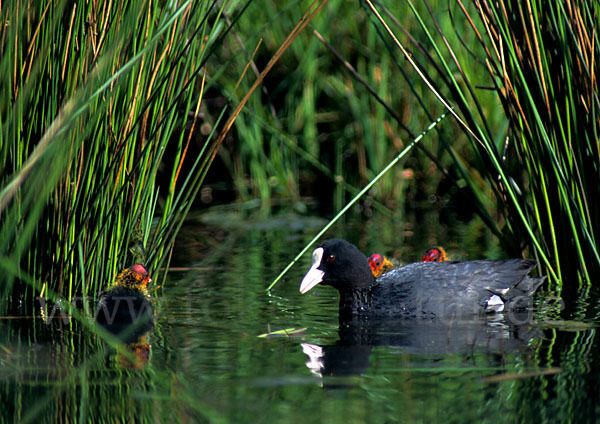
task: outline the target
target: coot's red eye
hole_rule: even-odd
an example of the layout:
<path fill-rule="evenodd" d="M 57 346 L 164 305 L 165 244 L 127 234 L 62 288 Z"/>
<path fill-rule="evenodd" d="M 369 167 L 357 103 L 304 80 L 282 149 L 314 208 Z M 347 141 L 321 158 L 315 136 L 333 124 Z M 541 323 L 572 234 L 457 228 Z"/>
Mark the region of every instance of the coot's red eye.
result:
<path fill-rule="evenodd" d="M 333 262 L 335 259 L 335 255 L 329 255 L 326 260 L 328 260 L 326 261 L 330 263 Z"/>

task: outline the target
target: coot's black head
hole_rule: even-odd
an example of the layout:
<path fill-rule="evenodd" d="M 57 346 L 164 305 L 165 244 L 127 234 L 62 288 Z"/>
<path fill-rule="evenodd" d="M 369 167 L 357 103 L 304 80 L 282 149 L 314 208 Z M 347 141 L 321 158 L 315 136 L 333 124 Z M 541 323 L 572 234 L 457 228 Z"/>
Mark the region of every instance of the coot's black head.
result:
<path fill-rule="evenodd" d="M 313 253 L 312 266 L 304 277 L 300 286 L 300 292 L 304 294 L 318 284 L 330 285 L 341 291 L 353 290 L 367 288 L 374 284 L 375 280 L 370 267 L 364 254 L 357 249 L 353 244 L 341 239 L 331 239 L 326 241 L 320 246 L 315 249 Z"/>

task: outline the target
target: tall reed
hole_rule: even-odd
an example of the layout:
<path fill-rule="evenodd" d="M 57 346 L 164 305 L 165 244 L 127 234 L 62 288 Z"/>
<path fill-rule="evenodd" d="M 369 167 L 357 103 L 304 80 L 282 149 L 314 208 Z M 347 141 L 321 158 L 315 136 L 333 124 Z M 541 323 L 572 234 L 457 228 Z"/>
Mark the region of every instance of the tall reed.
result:
<path fill-rule="evenodd" d="M 596 81 L 600 67 L 596 58 L 600 53 L 598 38 L 600 5 L 596 2 L 563 0 L 549 3 L 503 1 L 497 2 L 477 2 L 477 9 L 488 40 L 480 39 L 485 46 L 489 73 L 497 85 L 500 99 L 511 124 L 511 144 L 526 168 L 532 208 L 528 210 L 527 219 L 535 229 L 543 250 L 549 257 L 558 275 L 567 278 L 580 277 L 590 283 L 600 274 L 600 260 L 596 232 L 600 226 L 600 205 L 594 199 L 600 195 L 598 184 L 600 157 L 599 137 L 600 131 L 600 89 Z"/>
<path fill-rule="evenodd" d="M 199 135 L 200 125 L 216 126 L 219 121 L 206 121 L 202 114 L 204 86 L 212 82 L 205 63 L 229 31 L 222 21 L 223 4 L 215 1 L 181 2 L 161 7 L 157 3 L 140 1 L 118 3 L 96 0 L 85 3 L 46 3 L 12 1 L 2 9 L 0 37 L 2 83 L 0 149 L 2 157 L 0 205 L 0 266 L 5 277 L 1 292 L 5 296 L 12 293 L 15 306 L 24 300 L 29 304 L 37 296 L 73 298 L 98 292 L 111 282 L 118 269 L 134 262 L 146 262 L 152 270 L 166 261 L 175 230 L 208 165 L 213 137 Z M 199 144 L 202 153 L 196 158 L 187 157 L 190 143 Z M 235 5 L 229 12 L 234 22 L 240 9 Z M 178 152 L 174 155 L 164 155 L 169 148 Z M 189 173 L 181 173 L 182 165 Z"/>
<path fill-rule="evenodd" d="M 560 289 L 563 281 L 584 280 L 591 284 L 591 276 L 600 272 L 600 260 L 594 233 L 600 214 L 592 199 L 599 194 L 595 182 L 598 178 L 598 86 L 595 82 L 598 66 L 594 58 L 598 56 L 597 29 L 597 7 L 586 2 L 562 1 L 548 6 L 532 2 L 501 1 L 497 2 L 477 1 L 475 5 L 459 2 L 448 10 L 453 27 L 440 24 L 440 14 L 425 0 L 420 7 L 409 1 L 413 16 L 419 24 L 420 35 L 405 28 L 394 13 L 376 0 L 364 0 L 363 5 L 391 54 L 404 55 L 409 65 L 397 64 L 405 76 L 408 68 L 424 82 L 439 104 L 454 110 L 453 114 L 477 156 L 479 165 L 470 169 L 464 167 L 457 156 L 452 156 L 473 196 L 487 205 L 485 190 L 490 190 L 503 216 L 503 239 L 507 248 L 515 253 L 528 246 L 534 247 L 544 267 Z M 490 122 L 489 93 L 494 93 L 508 120 L 508 127 L 499 133 Z M 441 138 L 448 152 L 456 151 L 451 139 Z M 481 185 L 480 177 L 487 179 L 487 185 Z"/>
<path fill-rule="evenodd" d="M 2 288 L 4 295 L 12 294 L 13 305 L 31 304 L 38 295 L 70 300 L 95 294 L 107 286 L 120 268 L 141 261 L 154 271 L 168 263 L 174 239 L 231 127 L 245 128 L 235 121 L 257 87 L 304 28 L 316 16 L 328 0 L 316 1 L 297 18 L 295 24 L 253 83 L 243 82 L 252 57 L 234 30 L 252 2 L 191 1 L 159 5 L 140 1 L 118 4 L 96 0 L 84 5 L 43 6 L 12 2 L 2 15 L 0 69 L 9 77 L 1 82 L 11 95 L 0 99 L 1 125 L 0 151 L 3 157 L 0 199 L 0 266 L 8 277 Z M 219 97 L 220 105 L 205 104 L 206 91 Z M 228 91 L 225 75 L 236 77 L 236 84 Z M 229 101 L 238 105 L 227 115 Z M 224 50 L 230 57 L 222 61 Z"/>

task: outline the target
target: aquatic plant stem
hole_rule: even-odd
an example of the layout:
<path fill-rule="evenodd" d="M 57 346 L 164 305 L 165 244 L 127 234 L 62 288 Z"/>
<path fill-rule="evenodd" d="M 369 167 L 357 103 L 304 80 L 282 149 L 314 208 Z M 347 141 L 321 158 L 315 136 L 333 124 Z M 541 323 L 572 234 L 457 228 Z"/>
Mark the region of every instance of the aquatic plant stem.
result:
<path fill-rule="evenodd" d="M 386 30 L 396 45 L 402 52 L 406 59 L 435 96 L 447 109 L 463 127 L 476 141 L 485 146 L 481 140 L 453 109 L 453 108 L 438 92 L 433 86 L 429 80 L 404 47 L 373 5 L 370 0 L 365 0 L 371 10 Z"/>
<path fill-rule="evenodd" d="M 319 232 L 300 252 L 273 281 L 266 290 L 270 291 L 275 285 L 318 239 L 334 224 L 345 214 L 347 210 L 351 208 L 364 194 L 370 190 L 372 186 L 394 166 L 431 130 L 448 115 L 449 112 L 445 111 L 438 119 L 434 121 L 422 132 L 414 138 L 412 142 L 408 145 L 385 167 L 343 208 L 338 213 L 331 221 L 322 228 Z"/>
<path fill-rule="evenodd" d="M 210 157 L 209 164 L 213 161 L 217 154 L 220 146 L 229 132 L 238 116 L 252 94 L 261 83 L 279 59 L 291 44 L 328 1 L 324 0 L 319 3 L 315 0 L 309 7 L 304 15 L 292 30 L 269 61 L 263 70 L 259 75 L 226 122 L 224 126 L 216 140 L 215 145 Z M 246 68 L 244 72 L 248 69 Z"/>

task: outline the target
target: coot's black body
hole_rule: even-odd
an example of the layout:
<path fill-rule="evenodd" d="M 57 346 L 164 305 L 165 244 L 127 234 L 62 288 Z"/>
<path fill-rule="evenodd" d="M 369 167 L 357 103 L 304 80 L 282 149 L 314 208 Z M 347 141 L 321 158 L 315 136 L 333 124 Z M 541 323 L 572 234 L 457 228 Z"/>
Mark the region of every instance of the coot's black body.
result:
<path fill-rule="evenodd" d="M 96 315 L 96 322 L 101 325 L 113 334 L 121 336 L 124 342 L 128 342 L 136 340 L 139 336 L 144 334 L 152 328 L 154 324 L 152 304 L 145 295 L 141 294 L 139 291 L 121 287 L 115 287 L 101 295 L 97 308 Z"/>
<path fill-rule="evenodd" d="M 151 280 L 144 266 L 136 264 L 124 270 L 118 275 L 112 288 L 101 294 L 99 300 L 96 311 L 96 322 L 112 333 L 119 336 L 126 342 L 134 341 L 152 328 L 154 324 L 153 309 L 147 290 L 147 285 Z"/>
<path fill-rule="evenodd" d="M 530 297 L 545 279 L 526 276 L 535 265 L 534 261 L 521 259 L 483 260 L 460 262 L 453 261 L 409 264 L 391 271 L 376 279 L 372 273 L 365 256 L 352 244 L 340 239 L 330 239 L 314 250 L 312 266 L 302 281 L 300 290 L 303 294 L 319 283 L 335 287 L 340 292 L 340 320 L 359 318 L 365 319 L 388 318 L 411 318 L 440 319 L 444 318 L 467 319 L 486 313 L 526 308 L 531 302 Z"/>
<path fill-rule="evenodd" d="M 102 294 L 99 301 L 97 309 L 97 322 L 104 324 L 112 324 L 117 323 L 121 325 L 130 325 L 135 324 L 140 321 L 153 321 L 153 308 L 147 297 L 135 290 L 120 287 L 116 287 Z"/>

